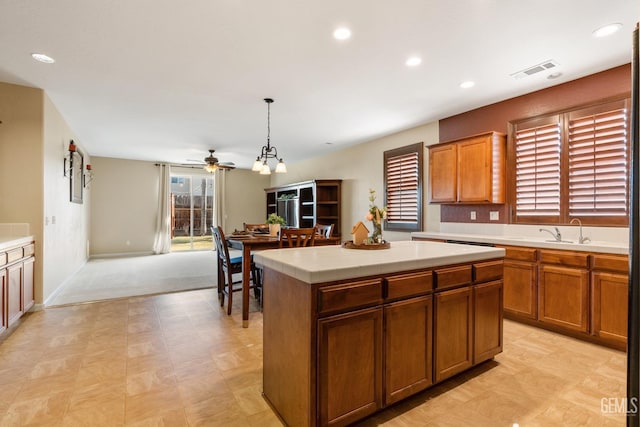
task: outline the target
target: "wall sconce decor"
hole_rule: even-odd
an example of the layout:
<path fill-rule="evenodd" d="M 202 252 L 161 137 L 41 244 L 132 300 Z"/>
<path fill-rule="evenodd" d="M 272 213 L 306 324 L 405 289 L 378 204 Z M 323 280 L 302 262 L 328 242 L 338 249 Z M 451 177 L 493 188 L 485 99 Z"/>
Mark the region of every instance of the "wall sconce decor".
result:
<path fill-rule="evenodd" d="M 64 159 L 64 176 L 70 179 L 70 202 L 83 204 L 83 155 L 78 149 L 73 140 L 71 140 L 68 147 L 68 154 Z"/>
<path fill-rule="evenodd" d="M 264 100 L 267 104 L 268 109 L 267 122 L 267 144 L 261 148 L 261 152 L 254 163 L 251 171 L 256 171 L 264 175 L 271 175 L 271 169 L 266 161 L 270 158 L 275 158 L 278 162 L 275 171 L 277 173 L 286 173 L 287 171 L 286 166 L 282 158 L 278 158 L 278 155 L 276 147 L 270 144 L 270 104 L 274 102 L 274 100 L 270 98 L 265 98 Z"/>
<path fill-rule="evenodd" d="M 94 178 L 94 175 L 92 169 L 92 165 L 88 163 L 85 167 L 85 172 L 83 176 L 83 187 L 87 187 Z"/>

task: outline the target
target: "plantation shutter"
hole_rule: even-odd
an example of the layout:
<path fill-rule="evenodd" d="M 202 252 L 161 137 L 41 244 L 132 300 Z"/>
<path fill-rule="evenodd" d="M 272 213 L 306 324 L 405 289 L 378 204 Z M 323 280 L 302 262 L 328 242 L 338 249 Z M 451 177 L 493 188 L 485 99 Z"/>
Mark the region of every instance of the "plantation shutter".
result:
<path fill-rule="evenodd" d="M 515 134 L 514 138 L 516 171 L 515 192 L 515 200 L 516 222 L 554 221 L 560 217 L 560 173 L 561 137 L 559 116 L 555 115 L 547 118 L 520 123 L 515 126 Z"/>
<path fill-rule="evenodd" d="M 569 166 L 569 217 L 597 216 L 602 217 L 626 217 L 628 213 L 627 193 L 628 159 L 627 152 L 628 140 L 627 121 L 628 113 L 624 100 L 590 109 L 579 110 L 568 114 Z"/>
<path fill-rule="evenodd" d="M 421 195 L 422 189 L 422 142 L 398 149 L 384 152 L 385 176 L 385 203 L 387 210 L 386 229 L 393 230 L 407 230 L 420 231 L 422 224 L 422 199 Z"/>

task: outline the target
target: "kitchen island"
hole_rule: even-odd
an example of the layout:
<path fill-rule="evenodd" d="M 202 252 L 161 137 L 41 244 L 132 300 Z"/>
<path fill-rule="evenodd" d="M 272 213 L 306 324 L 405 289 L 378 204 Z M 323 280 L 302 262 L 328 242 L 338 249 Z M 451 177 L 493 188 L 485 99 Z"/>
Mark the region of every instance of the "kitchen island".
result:
<path fill-rule="evenodd" d="M 256 253 L 254 259 L 264 270 L 263 323 L 263 395 L 285 423 L 292 426 L 346 425 L 366 417 L 388 406 L 491 358 L 502 351 L 502 282 L 504 249 L 433 242 L 391 242 L 391 248 L 380 250 L 355 250 L 334 246 L 273 250 Z"/>

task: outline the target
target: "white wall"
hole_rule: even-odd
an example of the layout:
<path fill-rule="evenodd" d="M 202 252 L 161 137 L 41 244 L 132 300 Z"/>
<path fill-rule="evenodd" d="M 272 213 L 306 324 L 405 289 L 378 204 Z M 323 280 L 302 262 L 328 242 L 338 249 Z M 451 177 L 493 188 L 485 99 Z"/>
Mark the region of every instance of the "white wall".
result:
<path fill-rule="evenodd" d="M 152 162 L 99 157 L 93 157 L 92 164 L 95 178 L 91 183 L 91 224 L 90 255 L 97 255 L 135 253 L 151 253 L 153 247 L 158 199 L 159 168 Z"/>
<path fill-rule="evenodd" d="M 44 218 L 41 217 L 44 229 L 42 242 L 43 246 L 42 260 L 43 264 L 43 289 L 42 294 L 44 302 L 72 274 L 84 265 L 88 257 L 90 197 L 91 192 L 83 188 L 83 204 L 70 203 L 70 180 L 64 176 L 64 158 L 68 153 L 69 142 L 72 138 L 84 156 L 84 164 L 89 164 L 91 159 L 87 152 L 83 150 L 82 141 L 78 140 L 46 93 L 44 99 L 44 115 L 43 136 L 44 178 L 43 182 L 44 194 Z"/>
<path fill-rule="evenodd" d="M 154 162 L 98 157 L 92 157 L 95 178 L 91 185 L 91 235 L 90 254 L 96 255 L 152 253 L 156 222 L 156 213 L 158 202 L 159 170 Z M 236 169 L 222 172 L 226 187 L 225 211 L 227 215 L 225 227 L 226 232 L 242 228 L 243 222 L 264 222 L 266 209 L 264 191 L 268 184 L 268 178 L 247 170 Z M 172 167 L 172 173 L 181 173 L 189 175 L 208 175 L 204 170 L 197 168 L 188 168 Z"/>
<path fill-rule="evenodd" d="M 359 221 L 363 221 L 369 206 L 369 188 L 376 190 L 377 197 L 376 202 L 382 205 L 384 199 L 383 192 L 383 151 L 421 142 L 426 146 L 438 143 L 438 122 L 433 122 L 368 142 L 336 151 L 323 156 L 293 164 L 287 164 L 288 174 L 271 174 L 271 186 L 276 186 L 313 179 L 342 179 L 342 235 L 344 240 L 349 236 L 352 226 Z M 427 200 L 428 156 L 426 147 L 424 153 L 423 190 L 423 229 L 438 232 L 440 223 L 440 205 L 428 205 Z M 392 232 L 383 230 L 383 236 L 388 240 L 410 240 L 410 232 Z"/>

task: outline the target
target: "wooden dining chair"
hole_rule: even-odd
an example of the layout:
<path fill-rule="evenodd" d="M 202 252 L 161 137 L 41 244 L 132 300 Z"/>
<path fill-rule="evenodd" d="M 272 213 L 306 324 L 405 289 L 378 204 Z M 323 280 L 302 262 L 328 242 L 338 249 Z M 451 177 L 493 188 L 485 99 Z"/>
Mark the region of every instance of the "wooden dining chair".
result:
<path fill-rule="evenodd" d="M 221 307 L 224 307 L 225 294 L 228 298 L 227 307 L 227 314 L 230 315 L 232 310 L 233 296 L 234 292 L 242 291 L 242 279 L 233 281 L 233 274 L 242 274 L 242 256 L 231 257 L 229 253 L 227 242 L 222 227 L 211 227 L 212 234 L 215 242 L 217 255 L 218 273 L 218 295 Z M 255 264 L 251 260 L 251 286 L 257 298 L 261 298 L 261 286 L 260 275 L 257 271 Z"/>
<path fill-rule="evenodd" d="M 288 228 L 283 228 L 280 232 L 279 248 L 285 248 L 314 246 L 315 238 L 315 228 L 300 228 L 296 229 Z"/>
<path fill-rule="evenodd" d="M 315 224 L 316 238 L 329 239 L 331 236 L 333 232 L 334 226 L 334 224 L 326 225 L 319 224 Z"/>

